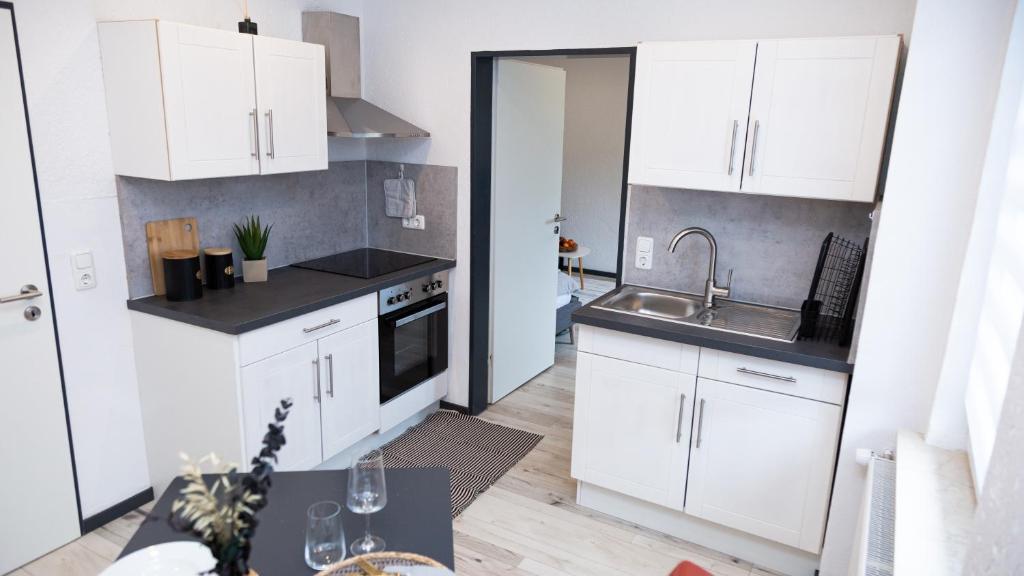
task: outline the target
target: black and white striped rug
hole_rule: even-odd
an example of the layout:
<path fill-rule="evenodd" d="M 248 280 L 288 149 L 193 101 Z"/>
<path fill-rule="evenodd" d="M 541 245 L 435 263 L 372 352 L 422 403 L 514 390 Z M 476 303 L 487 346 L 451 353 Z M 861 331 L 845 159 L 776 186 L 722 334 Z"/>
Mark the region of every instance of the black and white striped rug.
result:
<path fill-rule="evenodd" d="M 439 410 L 418 425 L 414 426 L 381 448 L 385 466 L 391 468 L 442 467 L 450 470 L 451 482 L 452 517 L 456 517 L 478 497 L 533 449 L 543 436 L 496 424 L 451 410 Z"/>

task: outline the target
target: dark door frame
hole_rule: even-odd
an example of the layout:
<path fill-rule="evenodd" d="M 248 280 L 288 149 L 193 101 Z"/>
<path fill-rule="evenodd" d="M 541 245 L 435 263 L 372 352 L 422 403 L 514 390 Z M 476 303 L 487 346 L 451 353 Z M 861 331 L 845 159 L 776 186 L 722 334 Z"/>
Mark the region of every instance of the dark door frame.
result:
<path fill-rule="evenodd" d="M 620 208 L 616 284 L 621 285 L 623 265 L 623 249 L 628 189 L 627 184 L 634 90 L 633 86 L 636 66 L 636 47 L 610 47 L 604 48 L 504 51 L 484 51 L 471 53 L 471 125 L 470 268 L 469 379 L 468 412 L 475 415 L 484 411 L 488 403 L 490 313 L 492 136 L 494 59 L 507 57 L 566 56 L 602 56 L 625 55 L 630 58 Z"/>

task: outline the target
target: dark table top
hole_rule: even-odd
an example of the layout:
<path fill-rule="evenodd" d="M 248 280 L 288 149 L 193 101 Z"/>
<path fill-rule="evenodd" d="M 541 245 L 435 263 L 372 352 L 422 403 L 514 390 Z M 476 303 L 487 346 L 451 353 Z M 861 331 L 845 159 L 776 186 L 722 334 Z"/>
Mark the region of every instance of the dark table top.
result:
<path fill-rule="evenodd" d="M 849 361 L 850 349 L 826 342 L 806 341 L 785 342 L 709 329 L 702 327 L 625 314 L 594 308 L 591 303 L 575 311 L 572 316 L 573 322 L 624 332 L 752 356 L 846 373 L 853 373 L 853 365 Z"/>
<path fill-rule="evenodd" d="M 396 284 L 455 267 L 455 260 L 436 259 L 431 261 L 377 277 L 368 279 L 290 267 L 277 268 L 269 272 L 268 281 L 263 283 L 244 283 L 239 281 L 233 289 L 217 290 L 204 289 L 202 298 L 185 302 L 171 302 L 163 296 L 152 296 L 128 301 L 127 305 L 130 309 L 230 334 L 239 334 L 369 294 Z"/>
<path fill-rule="evenodd" d="M 275 472 L 267 506 L 258 516 L 260 522 L 253 540 L 251 566 L 262 576 L 307 576 L 315 573 L 304 562 L 306 515 L 309 505 L 317 501 L 332 500 L 342 505 L 344 527 L 347 544 L 364 533 L 364 517 L 351 512 L 344 506 L 347 482 L 347 469 L 302 472 Z M 418 553 L 434 559 L 454 570 L 454 561 L 449 472 L 443 468 L 417 468 L 413 469 L 387 469 L 386 476 L 388 501 L 384 509 L 371 516 L 371 531 L 385 539 L 388 550 Z M 174 480 L 122 552 L 123 556 L 152 545 L 174 541 L 195 540 L 191 536 L 172 530 L 167 521 L 172 503 L 184 485 L 181 477 Z"/>

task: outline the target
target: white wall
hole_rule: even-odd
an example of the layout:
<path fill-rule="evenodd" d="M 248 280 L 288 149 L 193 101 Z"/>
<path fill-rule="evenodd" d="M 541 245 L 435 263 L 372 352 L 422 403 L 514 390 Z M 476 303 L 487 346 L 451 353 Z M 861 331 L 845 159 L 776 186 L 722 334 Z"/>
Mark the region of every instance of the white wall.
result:
<path fill-rule="evenodd" d="M 119 215 L 107 134 L 107 121 L 95 22 L 104 19 L 159 17 L 232 30 L 241 16 L 240 2 L 197 0 L 96 0 L 14 0 L 50 262 L 83 515 L 88 517 L 149 487 L 130 330 L 125 302 L 128 298 Z M 300 11 L 307 6 L 359 14 L 361 1 L 252 0 L 251 11 L 263 34 L 297 39 L 301 38 Z M 98 283 L 94 290 L 78 292 L 72 288 L 69 253 L 89 249 L 94 253 Z M 362 156 L 362 147 L 332 146 L 332 154 Z"/>
<path fill-rule="evenodd" d="M 584 269 L 615 273 L 617 265 L 619 224 L 621 204 L 623 156 L 629 80 L 629 56 L 548 56 L 521 59 L 564 69 L 566 73 L 565 116 L 561 215 L 569 218 L 562 226 L 561 235 L 576 240 L 592 251 L 584 260 Z"/>
<path fill-rule="evenodd" d="M 988 271 L 1007 189 L 1007 168 L 1014 132 L 1017 126 L 1018 111 L 1024 80 L 1024 10 L 1017 8 L 1004 64 L 979 190 L 977 204 L 961 275 L 944 358 L 927 431 L 926 439 L 929 443 L 949 449 L 967 449 L 967 424 L 964 407 L 965 388 L 969 378 L 972 360 L 975 356 L 979 332 L 979 323 L 986 300 Z M 1012 348 L 1005 355 L 1012 354 Z"/>
<path fill-rule="evenodd" d="M 990 131 L 1014 0 L 988 0 L 966 3 L 955 0 L 920 0 L 917 6 L 894 134 L 887 180 L 863 318 L 855 373 L 852 382 L 823 558 L 822 574 L 840 574 L 845 570 L 864 472 L 852 459 L 856 447 L 879 449 L 895 446 L 895 431 L 903 428 L 923 433 L 927 428 L 946 345 Z"/>

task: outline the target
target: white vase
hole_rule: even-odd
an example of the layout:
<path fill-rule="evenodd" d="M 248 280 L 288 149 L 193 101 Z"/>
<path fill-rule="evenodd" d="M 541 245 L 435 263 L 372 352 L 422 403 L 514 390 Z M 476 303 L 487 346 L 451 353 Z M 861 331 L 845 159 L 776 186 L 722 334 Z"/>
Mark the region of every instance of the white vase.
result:
<path fill-rule="evenodd" d="M 267 258 L 257 260 L 243 260 L 243 279 L 244 283 L 263 282 L 267 281 L 268 270 L 267 267 Z"/>

